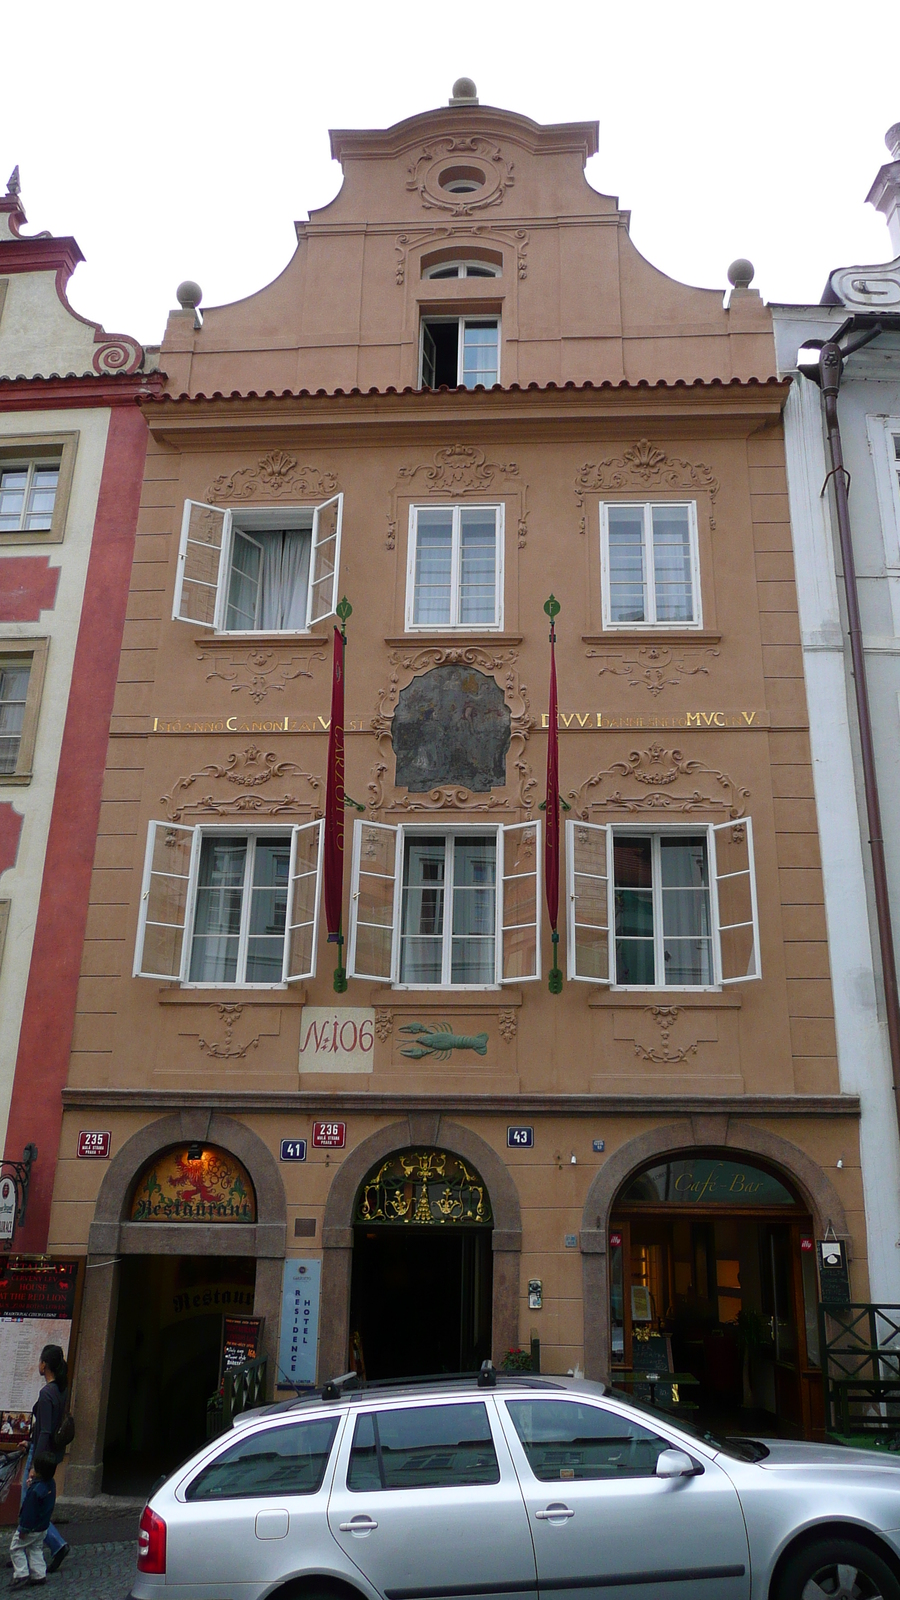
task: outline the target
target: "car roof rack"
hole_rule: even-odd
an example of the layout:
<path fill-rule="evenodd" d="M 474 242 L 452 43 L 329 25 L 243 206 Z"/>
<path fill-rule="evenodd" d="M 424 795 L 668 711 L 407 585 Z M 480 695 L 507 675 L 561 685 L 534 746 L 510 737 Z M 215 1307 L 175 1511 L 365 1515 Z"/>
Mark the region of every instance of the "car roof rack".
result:
<path fill-rule="evenodd" d="M 414 1388 L 458 1386 L 462 1387 L 474 1385 L 478 1388 L 493 1388 L 509 1384 L 534 1389 L 557 1389 L 563 1386 L 550 1377 L 531 1373 L 497 1371 L 489 1361 L 485 1361 L 478 1372 L 421 1374 L 385 1379 L 366 1379 L 354 1370 L 327 1380 L 317 1392 L 323 1402 L 330 1403 L 351 1395 L 357 1398 L 365 1394 L 375 1395 L 384 1391 Z"/>

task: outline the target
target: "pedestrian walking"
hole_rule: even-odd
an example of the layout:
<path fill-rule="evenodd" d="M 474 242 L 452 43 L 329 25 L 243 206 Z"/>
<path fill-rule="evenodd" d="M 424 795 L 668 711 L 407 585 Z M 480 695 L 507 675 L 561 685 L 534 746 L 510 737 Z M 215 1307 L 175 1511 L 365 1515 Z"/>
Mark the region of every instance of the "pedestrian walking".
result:
<path fill-rule="evenodd" d="M 68 1377 L 67 1364 L 60 1346 L 47 1344 L 41 1352 L 38 1371 L 45 1381 L 33 1408 L 31 1437 L 23 1475 L 22 1501 L 23 1505 L 29 1488 L 36 1479 L 35 1463 L 39 1455 L 50 1456 L 55 1466 L 65 1457 L 65 1443 L 60 1441 L 59 1434 L 65 1418 Z M 45 1526 L 44 1539 L 50 1551 L 49 1572 L 56 1572 L 69 1553 L 69 1546 L 49 1520 Z M 69 1422 L 68 1433 L 74 1432 Z"/>
<path fill-rule="evenodd" d="M 57 1463 L 53 1453 L 41 1451 L 34 1453 L 28 1484 L 22 1502 L 18 1524 L 10 1545 L 13 1574 L 11 1589 L 39 1585 L 46 1583 L 47 1567 L 43 1551 L 44 1541 L 50 1528 L 56 1496 L 56 1487 L 53 1481 Z"/>

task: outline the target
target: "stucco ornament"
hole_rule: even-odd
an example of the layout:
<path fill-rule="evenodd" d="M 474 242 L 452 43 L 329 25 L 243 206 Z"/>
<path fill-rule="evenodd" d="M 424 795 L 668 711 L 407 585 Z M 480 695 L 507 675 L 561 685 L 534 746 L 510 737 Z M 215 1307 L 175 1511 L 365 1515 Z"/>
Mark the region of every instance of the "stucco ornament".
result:
<path fill-rule="evenodd" d="M 217 501 L 241 501 L 254 498 L 267 499 L 279 499 L 290 495 L 299 499 L 322 499 L 336 492 L 338 485 L 337 475 L 309 465 L 299 466 L 297 457 L 282 450 L 274 450 L 261 457 L 255 467 L 245 467 L 231 474 L 222 474 L 209 486 L 205 497 L 208 504 Z"/>
<path fill-rule="evenodd" d="M 311 818 L 321 814 L 315 803 L 323 782 L 320 777 L 306 772 L 294 762 L 279 760 L 274 752 L 263 752 L 252 744 L 240 752 L 233 752 L 224 763 L 212 763 L 176 779 L 169 793 L 161 797 L 161 803 L 166 809 L 167 819 L 174 823 L 188 821 L 197 816 L 223 816 L 238 815 L 275 816 L 302 813 Z M 284 778 L 301 778 L 313 793 L 309 798 L 302 799 L 295 793 L 285 792 L 278 795 L 263 795 L 258 791 L 272 782 Z M 201 780 L 211 781 L 220 791 L 211 790 L 194 795 L 189 793 L 200 785 Z"/>
<path fill-rule="evenodd" d="M 717 658 L 720 650 L 709 647 L 694 648 L 665 646 L 654 644 L 640 647 L 630 652 L 611 650 L 605 647 L 586 649 L 586 657 L 601 659 L 605 664 L 600 666 L 598 676 L 608 674 L 624 677 L 630 687 L 642 687 L 656 698 L 668 687 L 677 686 L 685 676 L 709 675 L 709 667 L 704 664 L 701 657 Z"/>
<path fill-rule="evenodd" d="M 671 456 L 644 437 L 626 449 L 620 457 L 606 458 L 596 463 L 586 463 L 575 477 L 576 504 L 581 510 L 584 506 L 586 493 L 602 491 L 705 491 L 710 496 L 710 529 L 715 529 L 715 504 L 719 489 L 719 482 L 705 463 L 689 461 Z M 585 533 L 587 523 L 582 516 L 579 531 Z"/>
<path fill-rule="evenodd" d="M 301 678 L 312 679 L 313 675 L 304 663 L 325 659 L 325 651 L 306 652 L 301 659 L 289 651 L 285 653 L 272 648 L 259 648 L 250 646 L 242 650 L 236 649 L 225 663 L 219 664 L 217 653 L 201 652 L 196 659 L 201 662 L 212 660 L 214 665 L 206 675 L 206 682 L 218 678 L 230 685 L 231 694 L 246 691 L 255 704 L 260 704 L 270 691 L 283 692 L 286 684 Z"/>
<path fill-rule="evenodd" d="M 505 243 L 516 251 L 516 275 L 523 282 L 527 277 L 527 254 L 529 235 L 525 229 L 506 229 L 490 223 L 457 224 L 447 224 L 420 232 L 406 232 L 398 236 L 394 248 L 399 260 L 395 263 L 395 282 L 399 287 L 405 284 L 410 251 L 415 250 L 418 259 L 428 249 L 437 244 L 450 243 L 463 246 L 468 241 L 485 244 Z"/>
<path fill-rule="evenodd" d="M 587 821 L 593 812 L 606 810 L 628 813 L 718 813 L 735 821 L 744 815 L 750 791 L 724 772 L 710 767 L 702 760 L 686 758 L 681 750 L 665 748 L 655 743 L 646 749 L 632 751 L 626 760 L 618 761 L 590 776 L 578 788 L 569 791 L 568 798 L 577 816 Z M 700 787 L 698 780 L 707 780 Z"/>
<path fill-rule="evenodd" d="M 518 499 L 517 534 L 519 549 L 525 548 L 528 528 L 527 486 L 519 477 L 519 468 L 516 462 L 489 461 L 484 451 L 474 446 L 459 443 L 438 449 L 429 460 L 401 467 L 391 496 L 386 547 L 389 551 L 395 548 L 398 523 L 398 502 L 401 495 L 417 496 L 421 494 L 451 496 L 497 494 L 501 484 L 506 484 L 505 494 L 513 493 Z"/>
<path fill-rule="evenodd" d="M 480 136 L 452 136 L 448 135 L 425 144 L 409 166 L 406 189 L 418 192 L 424 208 L 445 210 L 458 218 L 501 204 L 507 189 L 514 183 L 514 166 L 497 142 Z M 484 181 L 475 189 L 456 192 L 447 187 L 448 176 L 457 169 L 482 176 Z"/>

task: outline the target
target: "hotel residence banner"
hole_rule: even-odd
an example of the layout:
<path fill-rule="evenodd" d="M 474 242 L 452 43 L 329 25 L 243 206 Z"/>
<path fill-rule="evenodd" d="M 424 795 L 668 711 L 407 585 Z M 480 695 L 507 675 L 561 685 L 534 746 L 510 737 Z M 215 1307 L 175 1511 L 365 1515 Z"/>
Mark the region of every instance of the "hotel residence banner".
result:
<path fill-rule="evenodd" d="M 277 1385 L 280 1389 L 315 1385 L 318 1334 L 321 1263 L 316 1260 L 294 1259 L 285 1260 Z"/>
<path fill-rule="evenodd" d="M 76 1261 L 19 1262 L 14 1258 L 0 1264 L 0 1430 L 8 1430 L 8 1435 L 21 1432 L 30 1422 L 30 1413 L 43 1382 L 38 1371 L 39 1352 L 47 1344 L 57 1344 L 68 1355 L 79 1265 Z"/>

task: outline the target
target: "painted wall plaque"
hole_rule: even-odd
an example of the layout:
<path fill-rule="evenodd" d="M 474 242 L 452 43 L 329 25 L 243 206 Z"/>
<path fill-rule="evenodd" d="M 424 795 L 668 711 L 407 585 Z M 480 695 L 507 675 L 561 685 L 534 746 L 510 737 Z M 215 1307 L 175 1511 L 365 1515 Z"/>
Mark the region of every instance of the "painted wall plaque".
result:
<path fill-rule="evenodd" d="M 255 1197 L 251 1180 L 243 1165 L 230 1153 L 215 1147 L 181 1146 L 158 1155 L 144 1169 L 135 1188 L 131 1209 L 131 1220 L 141 1222 L 196 1222 L 253 1223 L 256 1219 Z"/>
<path fill-rule="evenodd" d="M 304 1006 L 301 1014 L 299 1069 L 301 1073 L 371 1073 L 373 1069 L 374 1033 L 375 1016 L 373 1007 L 352 1007 Z"/>
<path fill-rule="evenodd" d="M 396 784 L 418 794 L 446 784 L 460 785 L 478 794 L 506 784 L 506 760 L 511 738 L 511 714 L 502 689 L 493 677 L 460 663 L 445 663 L 419 676 L 400 692 L 392 721 L 392 743 L 396 758 Z"/>

